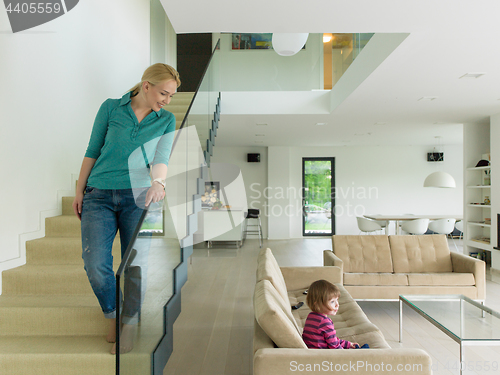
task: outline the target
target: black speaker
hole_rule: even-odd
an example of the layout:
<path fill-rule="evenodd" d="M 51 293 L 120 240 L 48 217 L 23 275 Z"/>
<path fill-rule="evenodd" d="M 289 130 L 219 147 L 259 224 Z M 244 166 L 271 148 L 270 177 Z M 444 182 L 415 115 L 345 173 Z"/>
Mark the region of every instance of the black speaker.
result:
<path fill-rule="evenodd" d="M 430 153 L 427 153 L 427 161 L 430 162 L 439 162 L 444 161 L 444 153 L 440 152 L 434 152 Z"/>
<path fill-rule="evenodd" d="M 247 161 L 250 162 L 260 162 L 260 154 L 258 153 L 248 153 L 247 156 Z"/>

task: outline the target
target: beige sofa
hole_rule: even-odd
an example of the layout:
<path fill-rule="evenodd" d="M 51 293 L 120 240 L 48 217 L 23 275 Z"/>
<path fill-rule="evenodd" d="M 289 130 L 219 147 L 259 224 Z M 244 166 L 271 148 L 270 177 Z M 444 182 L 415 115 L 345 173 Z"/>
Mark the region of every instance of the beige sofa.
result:
<path fill-rule="evenodd" d="M 358 305 L 340 283 L 342 275 L 339 267 L 279 267 L 270 249 L 263 249 L 259 255 L 257 273 L 257 281 L 254 294 L 255 325 L 254 330 L 254 375 L 313 374 L 336 373 L 355 373 L 359 375 L 366 375 L 386 371 L 412 375 L 431 374 L 431 358 L 424 350 L 416 349 L 390 348 L 379 329 L 371 323 Z M 305 319 L 310 311 L 305 303 L 306 297 L 303 293 L 314 280 L 325 279 L 339 286 L 341 291 L 339 312 L 335 316 L 331 316 L 338 336 L 343 339 L 369 345 L 371 349 L 308 349 L 304 343 L 301 336 Z M 296 310 L 291 310 L 291 306 L 301 302 L 305 304 Z"/>
<path fill-rule="evenodd" d="M 324 250 L 324 266 L 338 266 L 342 271 L 344 287 L 354 299 L 361 300 L 375 299 L 384 300 L 394 300 L 399 299 L 399 294 L 462 294 L 474 300 L 485 301 L 485 262 L 456 252 L 450 252 L 445 235 L 333 235 L 332 240 L 332 250 Z"/>

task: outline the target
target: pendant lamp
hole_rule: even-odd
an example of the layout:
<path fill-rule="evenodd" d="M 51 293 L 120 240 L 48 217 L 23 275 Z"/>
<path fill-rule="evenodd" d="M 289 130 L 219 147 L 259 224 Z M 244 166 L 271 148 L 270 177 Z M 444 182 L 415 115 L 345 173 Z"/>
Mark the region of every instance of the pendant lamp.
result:
<path fill-rule="evenodd" d="M 455 188 L 456 184 L 454 179 L 450 174 L 443 172 L 440 171 L 432 173 L 425 179 L 423 187 L 450 188 Z"/>
<path fill-rule="evenodd" d="M 306 42 L 308 38 L 309 33 L 273 33 L 272 38 L 272 44 L 273 48 L 279 55 L 284 56 L 291 56 L 296 54 L 302 49 Z"/>

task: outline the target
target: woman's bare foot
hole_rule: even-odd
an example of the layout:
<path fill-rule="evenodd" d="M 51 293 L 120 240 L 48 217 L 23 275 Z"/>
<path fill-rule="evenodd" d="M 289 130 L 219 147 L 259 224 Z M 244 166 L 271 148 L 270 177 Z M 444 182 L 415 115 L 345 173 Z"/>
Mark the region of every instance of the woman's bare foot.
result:
<path fill-rule="evenodd" d="M 120 354 L 126 353 L 130 352 L 133 348 L 134 341 L 134 337 L 136 332 L 136 325 L 122 324 L 120 336 Z M 116 354 L 116 342 L 111 349 L 111 354 Z"/>
<path fill-rule="evenodd" d="M 107 337 L 106 338 L 107 342 L 111 343 L 115 343 L 116 339 L 116 319 L 109 319 L 109 323 L 110 323 Z"/>

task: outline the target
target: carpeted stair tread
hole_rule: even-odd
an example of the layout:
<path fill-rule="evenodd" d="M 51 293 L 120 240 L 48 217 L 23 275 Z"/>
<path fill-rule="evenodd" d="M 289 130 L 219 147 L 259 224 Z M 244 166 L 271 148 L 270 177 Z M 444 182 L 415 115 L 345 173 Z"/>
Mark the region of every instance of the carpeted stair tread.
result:
<path fill-rule="evenodd" d="M 51 217 L 45 219 L 45 233 L 46 237 L 81 237 L 81 222 L 76 215 L 63 215 L 59 216 Z"/>
<path fill-rule="evenodd" d="M 115 374 L 116 357 L 110 353 L 113 344 L 107 342 L 103 336 L 90 336 L 54 336 L 48 337 L 26 336 L 4 336 L 0 341 L 0 374 L 5 375 L 101 375 L 108 375 Z M 127 373 L 140 375 L 149 373 L 151 364 L 150 354 L 130 352 L 121 356 L 121 364 L 123 368 L 127 367 Z"/>
<path fill-rule="evenodd" d="M 114 374 L 116 357 L 110 354 L 112 344 L 106 342 L 102 336 L 79 336 L 47 337 L 25 336 L 18 336 L 14 337 L 3 337 L 0 341 L 0 375 L 17 375 L 21 374 L 32 375 L 107 375 Z"/>
<path fill-rule="evenodd" d="M 67 197 L 62 197 L 62 215 L 72 215 L 76 216 L 73 210 L 72 205 L 74 200 L 74 196 L 69 196 Z"/>
<path fill-rule="evenodd" d="M 27 263 L 31 265 L 38 264 L 55 265 L 70 264 L 83 266 L 82 253 L 82 245 L 80 237 L 44 237 L 26 242 L 26 251 Z M 119 235 L 115 239 L 113 246 L 113 255 L 115 264 L 119 264 L 121 257 L 121 251 Z"/>
<path fill-rule="evenodd" d="M 24 307 L 28 308 L 35 307 L 55 307 L 59 308 L 66 307 L 79 307 L 83 308 L 90 307 L 99 307 L 97 299 L 94 295 L 52 295 L 48 296 L 32 295 L 13 295 L 7 296 L 8 295 L 0 297 L 0 308 L 11 307 Z"/>
<path fill-rule="evenodd" d="M 18 294 L 26 295 L 43 294 L 91 294 L 93 293 L 83 266 L 75 265 L 26 265 L 3 272 L 3 294 L 7 295 Z"/>
<path fill-rule="evenodd" d="M 0 333 L 0 337 L 12 335 L 78 335 L 82 336 L 93 335 L 101 335 L 105 337 L 109 324 L 104 317 L 95 296 L 91 295 L 86 296 L 56 295 L 40 296 L 4 296 L 0 300 Z"/>
<path fill-rule="evenodd" d="M 0 341 L 0 355 L 28 353 L 33 354 L 49 354 L 53 353 L 66 354 L 100 354 L 107 355 L 114 363 L 114 357 L 109 353 L 112 347 L 111 343 L 106 342 L 105 338 L 99 335 L 90 335 L 81 337 L 63 336 L 40 337 L 34 336 L 4 336 Z"/>

